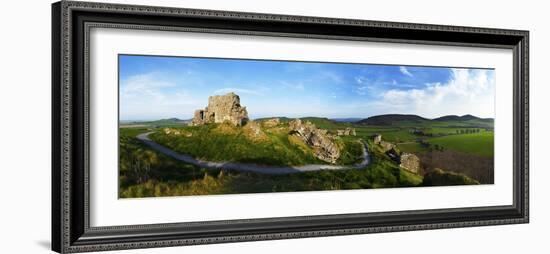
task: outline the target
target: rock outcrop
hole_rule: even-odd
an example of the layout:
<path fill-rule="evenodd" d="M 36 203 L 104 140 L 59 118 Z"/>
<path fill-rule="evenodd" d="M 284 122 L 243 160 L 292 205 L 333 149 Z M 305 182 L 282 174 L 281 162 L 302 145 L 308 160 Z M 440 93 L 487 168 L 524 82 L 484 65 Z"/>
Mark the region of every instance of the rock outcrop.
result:
<path fill-rule="evenodd" d="M 186 137 L 191 137 L 192 135 L 192 133 L 185 130 L 178 129 L 172 128 L 164 128 L 163 130 L 166 135 L 174 135 L 179 136 L 177 135 L 182 135 Z"/>
<path fill-rule="evenodd" d="M 327 133 L 327 131 L 322 129 L 318 129 L 315 125 L 308 121 L 304 123 L 300 119 L 296 119 L 289 122 L 290 135 L 295 135 L 302 139 L 306 144 L 313 148 L 315 156 L 321 160 L 334 164 L 340 156 L 340 149 L 334 140 L 334 137 Z"/>
<path fill-rule="evenodd" d="M 392 143 L 385 141 L 383 141 L 383 140 L 379 142 L 379 144 L 382 148 L 384 152 L 387 152 L 395 148 L 395 145 Z"/>
<path fill-rule="evenodd" d="M 378 134 L 376 135 L 374 135 L 373 140 L 374 143 L 376 144 L 380 144 L 380 143 L 382 140 L 382 136 Z"/>
<path fill-rule="evenodd" d="M 385 154 L 387 155 L 394 161 L 402 168 L 411 172 L 418 174 L 420 170 L 420 159 L 415 155 L 411 153 L 401 152 L 398 150 L 395 144 L 382 140 L 382 136 L 378 134 L 373 136 L 373 143 L 378 144 Z"/>
<path fill-rule="evenodd" d="M 233 129 L 242 130 L 241 134 L 240 132 L 233 133 L 239 135 L 244 133 L 244 137 L 250 141 L 260 143 L 265 142 L 269 142 L 271 141 L 269 137 L 265 132 L 261 126 L 261 123 L 257 121 L 250 120 L 242 127 L 232 127 Z M 231 126 L 227 124 L 223 124 L 219 126 Z"/>
<path fill-rule="evenodd" d="M 340 136 L 356 136 L 356 132 L 354 128 L 346 127 L 348 128 L 346 128 L 342 130 L 343 129 L 338 129 L 337 131 L 337 135 Z"/>
<path fill-rule="evenodd" d="M 393 143 L 382 140 L 382 135 L 378 134 L 377 134 L 373 136 L 372 135 L 373 141 L 373 143 L 378 145 L 382 148 L 383 152 L 387 152 L 386 153 L 392 150 L 395 150 L 395 146 L 396 147 Z"/>
<path fill-rule="evenodd" d="M 264 126 L 269 128 L 270 127 L 274 127 L 280 124 L 280 118 L 271 118 L 273 119 L 264 120 L 263 123 Z"/>
<path fill-rule="evenodd" d="M 414 173 L 419 173 L 420 166 L 420 162 L 419 158 L 415 155 L 410 153 L 402 153 L 400 157 L 400 164 L 399 166 L 405 169 Z"/>
<path fill-rule="evenodd" d="M 248 114 L 246 108 L 240 105 L 240 97 L 232 92 L 224 95 L 210 96 L 208 100 L 208 106 L 204 109 L 200 109 L 195 111 L 193 119 L 190 125 L 201 125 L 209 123 L 222 123 L 227 122 L 237 126 L 243 126 L 248 120 Z"/>

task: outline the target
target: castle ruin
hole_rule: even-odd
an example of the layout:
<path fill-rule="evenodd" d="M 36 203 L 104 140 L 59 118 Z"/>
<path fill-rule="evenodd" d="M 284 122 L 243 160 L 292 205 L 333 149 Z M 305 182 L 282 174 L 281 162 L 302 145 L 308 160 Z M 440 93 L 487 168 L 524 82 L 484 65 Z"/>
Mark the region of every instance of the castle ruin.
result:
<path fill-rule="evenodd" d="M 194 112 L 194 116 L 190 125 L 196 126 L 197 125 L 201 125 L 209 123 L 222 123 L 227 122 L 236 126 L 242 126 L 249 120 L 246 108 L 240 105 L 240 97 L 236 94 L 232 92 L 224 95 L 209 96 L 208 101 L 208 106 L 203 109 L 199 109 Z"/>

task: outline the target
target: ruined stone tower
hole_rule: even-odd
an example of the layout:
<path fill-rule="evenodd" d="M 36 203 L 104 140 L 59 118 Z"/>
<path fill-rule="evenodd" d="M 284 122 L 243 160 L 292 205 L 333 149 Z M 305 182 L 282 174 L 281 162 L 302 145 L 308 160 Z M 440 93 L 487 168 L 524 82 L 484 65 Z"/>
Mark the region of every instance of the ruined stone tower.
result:
<path fill-rule="evenodd" d="M 246 108 L 241 106 L 239 96 L 232 92 L 224 95 L 209 96 L 208 105 L 204 110 L 200 109 L 196 110 L 191 125 L 200 125 L 208 123 L 220 123 L 227 122 L 237 126 L 243 126 L 248 120 L 248 114 Z"/>

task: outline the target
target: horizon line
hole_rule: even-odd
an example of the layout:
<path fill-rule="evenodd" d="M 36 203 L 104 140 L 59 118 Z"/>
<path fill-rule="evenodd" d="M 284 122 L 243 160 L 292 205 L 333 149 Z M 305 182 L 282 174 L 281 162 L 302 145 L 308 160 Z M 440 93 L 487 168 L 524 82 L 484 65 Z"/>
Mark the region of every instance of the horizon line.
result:
<path fill-rule="evenodd" d="M 291 119 L 304 118 L 325 118 L 330 120 L 333 119 L 346 119 L 350 118 L 357 119 L 362 119 L 360 120 L 367 119 L 373 117 L 379 116 L 396 115 L 400 115 L 417 116 L 428 120 L 432 120 L 448 116 L 455 116 L 459 117 L 468 116 L 472 116 L 476 118 L 483 119 L 487 120 L 488 119 L 494 120 L 494 117 L 481 117 L 471 114 L 466 114 L 462 115 L 452 114 L 444 115 L 432 118 L 426 117 L 416 114 L 407 114 L 391 113 L 386 114 L 373 115 L 366 117 L 358 117 L 354 116 L 344 117 L 332 117 L 314 116 L 308 115 L 310 116 L 291 117 L 285 116 L 271 116 L 259 117 L 249 118 L 250 120 L 254 120 L 272 118 L 287 118 Z M 119 122 L 137 122 L 154 121 L 174 119 L 181 120 L 185 121 L 193 119 L 193 117 L 184 119 L 177 117 L 165 117 L 167 118 L 143 119 L 119 119 Z"/>

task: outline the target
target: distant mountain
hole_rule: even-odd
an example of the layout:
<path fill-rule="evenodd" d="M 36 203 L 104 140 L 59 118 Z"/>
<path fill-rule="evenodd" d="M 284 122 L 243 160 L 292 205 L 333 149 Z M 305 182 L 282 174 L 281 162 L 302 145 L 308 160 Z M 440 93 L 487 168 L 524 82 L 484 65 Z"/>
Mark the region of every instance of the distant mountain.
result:
<path fill-rule="evenodd" d="M 366 118 L 335 118 L 313 117 L 301 117 L 300 119 L 311 122 L 319 126 L 331 126 L 338 123 L 346 123 L 370 125 L 377 125 L 381 126 L 390 125 L 402 125 L 413 124 L 413 125 L 426 123 L 427 124 L 437 122 L 444 124 L 447 122 L 452 125 L 463 126 L 463 124 L 483 127 L 488 126 L 492 126 L 494 119 L 492 118 L 480 118 L 469 114 L 461 116 L 455 115 L 448 115 L 432 119 L 425 118 L 417 115 L 409 114 L 385 114 L 383 115 L 378 115 Z M 253 120 L 257 121 L 261 121 L 275 118 L 279 118 L 281 122 L 287 122 L 295 118 L 283 117 L 267 117 L 265 118 L 258 118 Z"/>
<path fill-rule="evenodd" d="M 337 122 L 343 122 L 352 123 L 357 122 L 363 119 L 361 118 L 331 118 L 330 120 Z"/>
<path fill-rule="evenodd" d="M 402 122 L 418 122 L 418 123 L 431 120 L 424 118 L 417 115 L 403 114 L 387 114 L 385 115 L 381 115 L 373 116 L 359 121 L 357 122 L 361 124 L 374 125 L 391 125 L 395 123 Z"/>
<path fill-rule="evenodd" d="M 121 121 L 121 124 L 126 125 L 149 125 L 147 126 L 153 125 L 160 126 L 173 125 L 186 124 L 190 122 L 192 120 L 184 120 L 177 118 L 166 118 L 168 119 L 164 119 L 149 121 Z"/>
<path fill-rule="evenodd" d="M 323 117 L 300 117 L 298 118 L 304 121 L 321 122 L 334 122 L 332 121 L 334 120 Z M 257 121 L 262 121 L 277 118 L 282 122 L 288 122 L 293 120 L 297 118 L 284 117 L 278 116 L 280 117 L 270 117 L 256 118 L 252 120 Z"/>
<path fill-rule="evenodd" d="M 173 118 L 169 118 L 167 119 L 163 119 L 149 122 L 149 124 L 160 126 L 171 125 L 186 125 L 192 121 L 192 119 L 185 119 Z"/>
<path fill-rule="evenodd" d="M 459 126 L 461 126 L 464 124 L 473 125 L 483 127 L 489 127 L 493 125 L 494 119 L 492 118 L 480 118 L 469 114 L 461 116 L 453 115 L 448 115 L 432 119 L 424 118 L 420 116 L 416 115 L 406 114 L 388 114 L 384 115 L 380 115 L 374 116 L 361 120 L 355 123 L 370 125 L 399 125 L 404 123 L 411 124 L 409 123 L 417 124 L 434 122 L 438 122 L 442 124 L 445 122 Z"/>
<path fill-rule="evenodd" d="M 282 122 L 287 122 L 293 120 L 292 118 L 284 117 L 262 117 L 260 118 L 256 118 L 252 120 L 257 121 L 261 121 L 277 118 Z"/>
<path fill-rule="evenodd" d="M 435 121 L 470 121 L 474 120 L 485 121 L 493 121 L 493 119 L 491 118 L 480 118 L 469 114 L 461 116 L 454 115 L 450 115 L 444 116 L 438 118 L 432 119 Z"/>
<path fill-rule="evenodd" d="M 333 121 L 325 117 L 313 117 L 309 116 L 311 117 L 301 117 L 300 119 L 304 121 L 318 121 L 331 122 Z"/>

